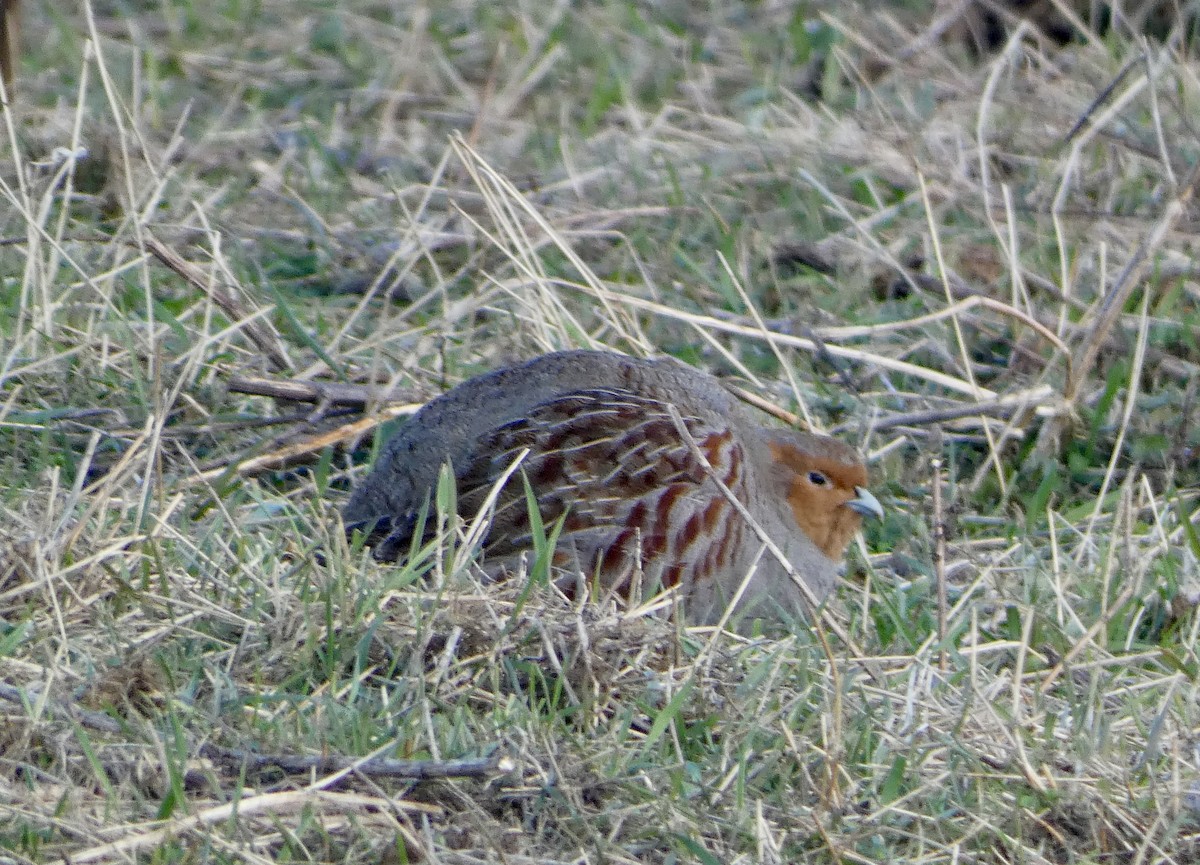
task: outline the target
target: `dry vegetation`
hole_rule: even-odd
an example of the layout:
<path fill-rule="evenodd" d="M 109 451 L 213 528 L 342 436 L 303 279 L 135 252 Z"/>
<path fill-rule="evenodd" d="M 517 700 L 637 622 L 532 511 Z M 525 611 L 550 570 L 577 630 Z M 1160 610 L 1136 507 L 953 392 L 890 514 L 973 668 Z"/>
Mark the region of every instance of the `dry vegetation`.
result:
<path fill-rule="evenodd" d="M 1151 42 L 1118 26 L 1061 48 L 1024 30 L 986 57 L 929 29 L 930 8 L 872 3 L 366 2 L 169 3 L 28 4 L 16 101 L 4 111 L 0 184 L 0 862 L 220 862 L 1179 863 L 1200 861 L 1200 700 L 1198 696 L 1200 275 L 1194 262 L 1200 78 L 1184 25 Z M 857 543 L 828 628 L 747 638 L 693 629 L 639 609 L 575 608 L 538 581 L 479 587 L 452 525 L 420 567 L 380 567 L 342 538 L 337 509 L 392 418 L 465 377 L 511 359 L 572 345 L 677 355 L 864 447 L 889 517 Z M 251 754 L 308 758 L 307 770 L 245 760 Z M 288 381 L 310 401 L 262 397 Z M 439 768 L 466 777 L 402 778 Z"/>

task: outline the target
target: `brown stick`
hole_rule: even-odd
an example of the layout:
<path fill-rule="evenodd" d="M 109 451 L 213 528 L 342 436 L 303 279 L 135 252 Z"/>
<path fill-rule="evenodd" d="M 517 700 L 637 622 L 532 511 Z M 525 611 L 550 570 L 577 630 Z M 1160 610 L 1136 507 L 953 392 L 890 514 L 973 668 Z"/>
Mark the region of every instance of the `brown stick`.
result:
<path fill-rule="evenodd" d="M 457 777 L 485 778 L 514 771 L 517 766 L 511 757 L 496 751 L 491 757 L 448 760 L 407 760 L 384 758 L 363 759 L 340 755 L 308 755 L 262 754 L 244 750 L 226 748 L 212 744 L 204 744 L 199 750 L 200 756 L 210 759 L 236 774 L 242 767 L 251 772 L 274 768 L 290 774 L 331 774 L 346 771 L 377 777 L 394 777 L 417 780 L 427 780 Z"/>
<path fill-rule="evenodd" d="M 1040 405 L 1053 402 L 1054 396 L 1050 388 L 1040 391 L 1028 392 L 1015 396 L 1006 395 L 976 403 L 955 405 L 944 408 L 887 415 L 870 421 L 871 429 L 881 430 L 902 426 L 920 426 L 943 423 L 969 417 L 1005 417 L 1029 411 Z"/>
<path fill-rule="evenodd" d="M 807 425 L 795 414 L 775 405 L 768 400 L 739 386 L 724 382 L 725 387 L 738 399 L 771 415 L 793 428 L 807 430 Z"/>
<path fill-rule="evenodd" d="M 228 383 L 228 389 L 233 392 L 272 397 L 281 400 L 357 408 L 361 409 L 372 403 L 388 404 L 397 403 L 410 403 L 416 401 L 416 396 L 412 391 L 396 389 L 384 393 L 370 386 L 338 383 L 272 379 L 252 376 L 233 376 Z"/>
<path fill-rule="evenodd" d="M 206 295 L 219 306 L 230 320 L 241 327 L 252 342 L 267 358 L 275 370 L 280 372 L 293 369 L 279 336 L 267 321 L 260 319 L 250 319 L 236 296 L 216 286 L 193 265 L 148 233 L 144 241 L 146 250 L 160 262 L 178 275 L 196 290 Z"/>
<path fill-rule="evenodd" d="M 459 777 L 486 777 L 513 772 L 517 765 L 512 758 L 498 751 L 488 757 L 451 760 L 402 760 L 386 758 L 361 758 L 339 755 L 310 755 L 263 754 L 206 743 L 197 749 L 200 756 L 210 760 L 229 774 L 237 775 L 244 766 L 249 772 L 273 768 L 292 774 L 315 772 L 325 774 L 347 771 L 374 777 L 395 777 L 419 780 Z M 116 719 L 104 713 L 84 709 L 70 700 L 46 700 L 43 705 L 48 717 L 71 720 L 83 727 L 107 734 L 120 735 L 128 729 Z M 0 682 L 0 700 L 24 706 L 41 700 L 36 687 L 24 690 Z"/>
<path fill-rule="evenodd" d="M 387 407 L 376 414 L 339 427 L 333 430 L 304 438 L 273 452 L 252 457 L 237 464 L 233 471 L 240 476 L 248 476 L 284 468 L 329 446 L 340 444 L 360 437 L 377 426 L 398 416 L 415 412 L 421 405 L 407 404 Z M 184 483 L 192 484 L 216 480 L 228 472 L 228 464 L 199 472 Z"/>
<path fill-rule="evenodd" d="M 1081 337 L 1072 354 L 1078 359 L 1068 377 L 1065 397 L 1068 403 L 1074 403 L 1078 398 L 1085 382 L 1097 360 L 1122 309 L 1147 270 L 1151 253 L 1158 249 L 1164 237 L 1182 217 L 1200 182 L 1200 165 L 1196 165 L 1182 184 L 1175 200 L 1169 203 L 1162 217 L 1140 244 L 1117 279 L 1115 284 L 1095 307 L 1096 312 L 1091 318 L 1091 325 Z"/>
<path fill-rule="evenodd" d="M 18 0 L 0 0 L 0 80 L 2 80 L 7 100 L 12 100 L 15 79 L 15 68 L 19 53 L 19 27 Z"/>

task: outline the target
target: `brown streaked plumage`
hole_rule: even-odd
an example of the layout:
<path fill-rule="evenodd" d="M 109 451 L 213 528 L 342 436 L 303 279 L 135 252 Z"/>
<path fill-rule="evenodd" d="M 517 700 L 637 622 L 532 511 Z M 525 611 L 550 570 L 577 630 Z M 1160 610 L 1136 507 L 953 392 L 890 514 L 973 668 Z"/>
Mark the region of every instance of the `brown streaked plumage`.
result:
<path fill-rule="evenodd" d="M 688 620 L 705 624 L 718 620 L 751 567 L 758 561 L 739 612 L 794 615 L 806 611 L 806 599 L 764 545 L 721 489 L 723 484 L 779 547 L 819 602 L 832 590 L 844 551 L 864 514 L 881 515 L 880 503 L 866 490 L 867 472 L 857 451 L 832 438 L 759 425 L 713 377 L 672 360 L 639 360 L 607 352 L 557 352 L 471 379 L 424 406 L 387 443 L 376 466 L 354 492 L 343 514 L 348 530 L 367 529 L 376 559 L 393 561 L 408 551 L 418 514 L 435 488 L 440 467 L 449 461 L 459 485 L 458 512 L 469 517 L 476 512 L 497 480 L 521 453 L 527 454 L 499 495 L 483 545 L 482 564 L 491 576 L 515 570 L 534 545 L 523 483 L 527 479 L 545 526 L 563 521 L 553 563 L 563 574 L 563 585 L 594 584 L 616 592 L 677 587 Z M 681 436 L 670 407 L 675 407 L 696 449 Z M 695 455 L 697 449 L 708 461 L 712 474 Z"/>

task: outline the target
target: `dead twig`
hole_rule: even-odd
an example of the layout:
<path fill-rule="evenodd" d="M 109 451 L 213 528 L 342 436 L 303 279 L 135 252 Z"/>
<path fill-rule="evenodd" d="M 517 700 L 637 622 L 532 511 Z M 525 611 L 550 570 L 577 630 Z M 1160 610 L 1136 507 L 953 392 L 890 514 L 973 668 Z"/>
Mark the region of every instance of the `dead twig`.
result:
<path fill-rule="evenodd" d="M 0 80 L 3 84 L 6 98 L 11 100 L 15 77 L 15 68 L 19 53 L 19 19 L 18 0 L 0 0 Z"/>
<path fill-rule="evenodd" d="M 1088 126 L 1099 107 L 1107 102 L 1116 90 L 1132 71 L 1144 64 L 1146 55 L 1142 54 L 1126 63 L 1085 109 L 1076 122 L 1063 138 L 1062 142 L 1063 146 L 1070 144 L 1084 128 Z"/>
<path fill-rule="evenodd" d="M 886 415 L 870 419 L 871 428 L 878 431 L 891 428 L 937 424 L 972 417 L 1008 417 L 1032 410 L 1051 415 L 1058 413 L 1055 407 L 1056 398 L 1052 389 L 1045 384 L 1028 390 L 974 403 L 967 403 L 944 408 Z"/>
<path fill-rule="evenodd" d="M 446 760 L 408 760 L 377 757 L 364 760 L 360 757 L 337 755 L 306 755 L 264 754 L 207 743 L 199 747 L 200 756 L 213 761 L 230 773 L 236 774 L 244 768 L 251 772 L 275 769 L 291 774 L 330 774 L 346 772 L 374 777 L 390 777 L 414 780 L 428 780 L 450 778 L 487 778 L 516 771 L 516 763 L 511 757 L 498 751 L 489 757 Z"/>
<path fill-rule="evenodd" d="M 340 445 L 358 438 L 382 424 L 396 417 L 415 412 L 421 404 L 405 404 L 385 408 L 376 414 L 316 435 L 306 437 L 272 452 L 249 458 L 232 466 L 227 462 L 188 478 L 185 484 L 209 483 L 229 473 L 245 477 L 289 467 L 330 446 Z"/>
<path fill-rule="evenodd" d="M 330 774 L 346 772 L 373 777 L 389 777 L 416 780 L 429 780 L 447 778 L 486 778 L 515 771 L 517 767 L 514 759 L 498 750 L 489 757 L 445 760 L 406 760 L 377 757 L 366 758 L 340 755 L 297 755 L 256 753 L 245 749 L 229 748 L 205 742 L 198 749 L 199 756 L 212 762 L 227 774 L 237 776 L 243 769 L 253 772 L 274 768 L 289 774 Z M 0 682 L 0 700 L 22 706 L 37 705 L 41 716 L 52 721 L 68 720 L 93 731 L 114 735 L 124 734 L 130 727 L 105 713 L 84 709 L 72 701 L 46 699 L 36 687 L 24 690 Z"/>
<path fill-rule="evenodd" d="M 1083 318 L 1088 324 L 1076 340 L 1068 355 L 1075 360 L 1068 369 L 1063 394 L 1064 411 L 1042 426 L 1038 436 L 1037 449 L 1040 454 L 1057 453 L 1061 448 L 1062 442 L 1075 418 L 1077 405 L 1087 390 L 1091 374 L 1104 351 L 1114 343 L 1112 331 L 1120 320 L 1125 305 L 1139 284 L 1147 294 L 1152 288 L 1144 282 L 1150 266 L 1152 253 L 1159 251 L 1167 235 L 1174 230 L 1182 218 L 1200 183 L 1200 163 L 1191 169 L 1174 199 L 1168 203 L 1159 219 L 1138 245 L 1110 288 L 1092 306 Z"/>
<path fill-rule="evenodd" d="M 1174 200 L 1168 205 L 1159 221 L 1139 245 L 1112 287 L 1095 306 L 1095 312 L 1090 317 L 1090 325 L 1080 338 L 1071 354 L 1076 360 L 1072 368 L 1068 370 L 1065 398 L 1071 405 L 1077 400 L 1125 304 L 1136 287 L 1140 284 L 1147 269 L 1151 253 L 1159 248 L 1164 238 L 1183 215 L 1200 182 L 1200 164 L 1192 169 Z"/>
<path fill-rule="evenodd" d="M 146 250 L 165 266 L 177 274 L 196 290 L 206 295 L 235 323 L 239 323 L 252 342 L 267 358 L 275 370 L 280 372 L 292 369 L 292 364 L 286 353 L 282 340 L 269 323 L 257 317 L 251 318 L 242 307 L 241 303 L 235 295 L 220 288 L 207 278 L 193 265 L 153 236 L 147 233 L 144 239 Z"/>
<path fill-rule="evenodd" d="M 808 425 L 797 415 L 778 406 L 761 396 L 736 385 L 725 382 L 724 387 L 738 399 L 776 418 L 791 427 L 808 431 Z"/>
<path fill-rule="evenodd" d="M 232 392 L 271 397 L 281 400 L 347 407 L 362 409 L 371 404 L 412 403 L 417 396 L 410 390 L 395 389 L 384 392 L 366 385 L 274 379 L 250 376 L 233 376 L 228 383 L 228 389 Z"/>

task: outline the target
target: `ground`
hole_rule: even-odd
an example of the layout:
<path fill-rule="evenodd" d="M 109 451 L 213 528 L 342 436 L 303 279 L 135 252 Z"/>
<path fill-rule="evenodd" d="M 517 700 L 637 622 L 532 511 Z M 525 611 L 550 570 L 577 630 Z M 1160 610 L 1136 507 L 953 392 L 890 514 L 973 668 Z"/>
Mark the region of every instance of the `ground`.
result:
<path fill-rule="evenodd" d="M 1200 83 L 1187 19 L 1142 33 L 1109 16 L 1063 43 L 1016 24 L 981 45 L 944 17 L 963 4 L 524 2 L 23 3 L 22 51 L 0 141 L 0 860 L 67 861 L 1186 863 L 1200 861 L 1200 529 L 1200 283 L 1194 258 Z M 641 608 L 574 604 L 538 574 L 491 587 L 474 580 L 467 526 L 447 525 L 421 563 L 382 566 L 342 534 L 338 509 L 395 421 L 465 377 L 545 350 L 588 346 L 679 357 L 864 450 L 887 516 L 852 545 L 845 579 L 819 623 L 738 635 L 697 628 Z"/>

